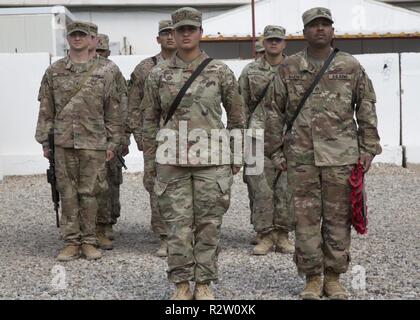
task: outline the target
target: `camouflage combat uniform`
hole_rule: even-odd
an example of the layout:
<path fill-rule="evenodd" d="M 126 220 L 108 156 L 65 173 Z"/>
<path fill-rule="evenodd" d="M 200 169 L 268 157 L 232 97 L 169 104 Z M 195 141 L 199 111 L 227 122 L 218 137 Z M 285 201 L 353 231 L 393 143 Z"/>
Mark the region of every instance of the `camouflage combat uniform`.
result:
<path fill-rule="evenodd" d="M 123 182 L 122 165 L 115 155 L 115 157 L 106 163 L 107 175 L 108 189 L 98 197 L 98 202 L 99 206 L 97 224 L 115 224 L 120 216 L 121 207 L 120 200 L 120 186 Z M 107 58 L 99 57 L 100 59 L 104 60 L 107 65 L 108 71 L 115 79 L 117 93 L 120 97 L 120 120 L 123 125 L 127 123 L 127 83 L 118 66 L 113 62 Z M 98 34 L 98 45 L 96 49 L 109 50 L 108 37 L 104 35 Z M 123 136 L 124 129 L 122 125 L 121 142 L 116 150 L 116 154 L 122 156 L 122 147 L 129 145 L 129 141 Z"/>
<path fill-rule="evenodd" d="M 282 229 L 287 232 L 293 231 L 293 219 L 292 212 L 289 208 L 291 198 L 291 194 L 288 190 L 287 185 L 287 172 L 282 173 L 280 178 L 274 189 L 274 182 L 278 172 L 274 167 L 269 157 L 265 157 L 264 162 L 264 173 L 259 175 L 246 175 L 246 169 L 243 175 L 244 181 L 247 185 L 251 212 L 251 221 L 256 232 L 261 233 L 267 233 L 275 229 Z M 249 119 L 258 102 L 261 101 L 264 91 L 272 80 L 279 66 L 271 66 L 263 56 L 251 63 L 244 68 L 239 79 L 239 84 L 240 92 L 244 100 Z"/>
<path fill-rule="evenodd" d="M 143 116 L 143 111 L 140 110 L 140 106 L 144 96 L 144 87 L 147 77 L 152 69 L 158 64 L 164 60 L 163 56 L 159 53 L 156 56 L 148 58 L 140 62 L 135 68 L 131 75 L 130 86 L 128 97 L 128 107 L 129 111 L 128 122 L 128 131 L 133 134 L 136 141 L 139 145 L 143 145 L 142 138 Z M 151 227 L 153 232 L 158 235 L 162 236 L 166 236 L 166 229 L 158 207 L 157 197 L 153 190 L 153 183 L 152 185 L 145 175 L 143 181 L 144 186 L 149 193 L 151 210 Z"/>
<path fill-rule="evenodd" d="M 350 259 L 350 238 L 351 216 L 349 201 L 350 188 L 347 180 L 351 170 L 361 154 L 366 153 L 376 155 L 381 152 L 375 107 L 376 98 L 371 81 L 358 61 L 348 53 L 339 52 L 306 102 L 291 130 L 283 138 L 283 131 L 286 121 L 290 120 L 302 96 L 321 67 L 323 63 L 311 63 L 306 49 L 296 54 L 286 58 L 268 91 L 266 97 L 258 107 L 251 119 L 250 127 L 259 128 L 264 121 L 265 131 L 265 153 L 276 165 L 287 159 L 288 184 L 292 191 L 292 196 L 296 219 L 296 243 L 295 260 L 299 274 L 319 274 L 328 269 L 338 274 L 346 272 Z M 352 119 L 355 112 L 360 130 Z M 360 146 L 358 146 L 358 131 Z"/>
<path fill-rule="evenodd" d="M 186 121 L 188 133 L 195 129 L 204 129 L 209 135 L 211 129 L 220 129 L 224 127 L 221 119 L 222 113 L 221 102 L 227 112 L 228 122 L 228 129 L 244 129 L 245 118 L 242 100 L 238 91 L 238 86 L 233 73 L 224 63 L 216 60 L 211 61 L 189 88 L 171 120 L 164 126 L 164 120 L 173 100 L 185 82 L 200 63 L 208 57 L 203 51 L 200 56 L 190 63 L 183 62 L 176 54 L 172 59 L 161 63 L 152 70 L 146 82 L 144 99 L 141 106 L 144 111 L 143 139 L 145 163 L 145 174 L 149 177 L 156 177 L 154 188 L 157 195 L 161 212 L 168 228 L 168 252 L 169 278 L 172 282 L 179 283 L 191 280 L 200 283 L 217 279 L 217 260 L 222 219 L 230 204 L 230 188 L 233 181 L 230 162 L 230 147 L 228 142 L 228 163 L 204 164 L 192 163 L 188 154 L 186 163 L 181 163 L 178 147 L 173 164 L 155 164 L 157 148 L 163 143 L 155 141 L 160 128 L 171 129 L 177 132 L 181 122 Z M 189 142 L 187 148 L 189 150 L 194 147 L 194 142 Z"/>
<path fill-rule="evenodd" d="M 106 150 L 116 151 L 120 141 L 121 122 L 119 112 L 119 105 L 120 97 L 117 92 L 113 76 L 108 72 L 105 60 L 97 58 L 91 59 L 85 64 L 75 64 L 67 57 L 52 64 L 46 71 L 41 84 L 39 95 L 40 107 L 35 139 L 44 146 L 48 146 L 47 138 L 49 130 L 54 129 L 55 144 L 56 148 L 55 153 L 57 186 L 61 198 L 62 216 L 65 223 L 62 227 L 65 244 L 96 244 L 95 227 L 98 207 L 96 196 L 107 187 L 105 162 L 106 156 Z M 95 68 L 79 91 L 71 97 L 77 85 L 92 67 Z"/>

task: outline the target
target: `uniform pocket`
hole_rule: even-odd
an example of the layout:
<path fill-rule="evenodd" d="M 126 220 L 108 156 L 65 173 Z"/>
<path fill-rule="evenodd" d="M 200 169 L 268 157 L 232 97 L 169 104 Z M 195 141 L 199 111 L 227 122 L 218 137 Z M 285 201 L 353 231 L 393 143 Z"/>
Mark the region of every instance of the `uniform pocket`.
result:
<path fill-rule="evenodd" d="M 106 170 L 102 170 L 102 169 L 98 171 L 97 176 L 97 180 L 93 189 L 93 193 L 96 195 L 104 192 L 108 189 L 107 174 Z"/>
<path fill-rule="evenodd" d="M 157 180 L 159 179 L 155 179 L 154 184 L 153 190 L 157 196 L 161 196 L 166 190 L 168 185 L 169 184 L 164 182 Z"/>
<path fill-rule="evenodd" d="M 229 192 L 231 187 L 233 183 L 233 178 L 231 175 L 227 177 L 223 177 L 217 180 L 217 182 L 222 193 L 225 194 Z"/>

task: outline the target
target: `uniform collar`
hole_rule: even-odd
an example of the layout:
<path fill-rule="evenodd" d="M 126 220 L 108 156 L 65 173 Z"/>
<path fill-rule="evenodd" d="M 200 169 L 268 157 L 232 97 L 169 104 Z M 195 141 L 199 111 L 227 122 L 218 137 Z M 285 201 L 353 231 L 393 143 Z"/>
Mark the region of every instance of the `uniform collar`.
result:
<path fill-rule="evenodd" d="M 193 70 L 195 70 L 198 65 L 203 61 L 209 57 L 204 51 L 201 51 L 201 55 L 196 58 L 196 59 L 189 63 L 184 62 L 183 60 L 178 57 L 177 53 L 174 54 L 170 60 L 170 64 L 169 62 L 170 67 L 177 68 Z"/>
<path fill-rule="evenodd" d="M 316 71 L 316 69 L 309 63 L 308 48 L 304 49 L 306 50 L 301 51 L 299 55 L 300 55 L 301 59 L 300 58 L 299 70 L 302 71 L 307 71 L 311 73 L 315 73 Z"/>
<path fill-rule="evenodd" d="M 265 57 L 265 55 L 261 56 L 261 57 L 257 59 L 258 67 L 263 70 L 269 70 L 271 69 L 271 65 L 268 62 Z"/>
<path fill-rule="evenodd" d="M 89 60 L 84 66 L 83 71 L 87 71 L 94 62 L 98 60 L 100 56 L 97 54 L 96 56 L 90 59 Z M 74 71 L 74 64 L 71 60 L 69 56 L 68 55 L 65 59 L 65 68 L 68 70 Z"/>
<path fill-rule="evenodd" d="M 316 71 L 313 66 L 309 64 L 308 59 L 308 50 L 306 47 L 300 54 L 301 60 L 300 58 L 299 69 L 301 71 L 306 71 L 312 73 L 313 73 Z"/>
<path fill-rule="evenodd" d="M 256 60 L 258 63 L 259 68 L 263 70 L 271 70 L 273 67 L 268 62 L 265 57 L 265 55 L 262 56 Z M 282 55 L 283 59 L 282 61 L 284 61 L 286 57 L 287 56 L 283 53 Z"/>
<path fill-rule="evenodd" d="M 161 53 L 162 52 L 159 53 L 154 56 L 156 59 L 157 63 L 161 62 L 161 61 L 165 59 L 163 57 Z"/>

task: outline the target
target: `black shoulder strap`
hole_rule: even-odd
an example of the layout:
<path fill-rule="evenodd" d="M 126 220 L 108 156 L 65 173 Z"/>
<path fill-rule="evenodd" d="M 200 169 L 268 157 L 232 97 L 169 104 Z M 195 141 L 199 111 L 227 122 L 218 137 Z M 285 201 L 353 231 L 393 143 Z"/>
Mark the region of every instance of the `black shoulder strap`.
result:
<path fill-rule="evenodd" d="M 197 67 L 190 77 L 185 83 L 181 89 L 178 93 L 171 105 L 166 117 L 164 124 L 164 125 L 168 124 L 166 123 L 171 119 L 177 108 L 183 97 L 190 86 L 197 77 L 204 69 L 213 59 L 211 58 L 207 58 Z"/>
<path fill-rule="evenodd" d="M 268 89 L 268 88 L 273 80 L 274 79 L 270 79 L 270 80 L 263 90 L 260 95 L 255 102 L 254 106 L 253 106 L 251 111 L 250 109 L 250 113 L 253 114 L 258 105 L 264 97 L 265 96 Z"/>
<path fill-rule="evenodd" d="M 318 73 L 308 89 L 307 89 L 299 103 L 296 110 L 291 119 L 287 123 L 287 125 L 286 132 L 290 131 L 292 127 L 294 122 L 302 109 L 306 101 L 314 89 L 329 66 L 332 61 L 339 50 L 340 49 L 336 48 L 334 50 L 327 59 L 324 64 L 320 71 Z"/>
<path fill-rule="evenodd" d="M 155 66 L 157 65 L 157 60 L 156 56 L 155 56 L 151 57 L 151 58 Z"/>

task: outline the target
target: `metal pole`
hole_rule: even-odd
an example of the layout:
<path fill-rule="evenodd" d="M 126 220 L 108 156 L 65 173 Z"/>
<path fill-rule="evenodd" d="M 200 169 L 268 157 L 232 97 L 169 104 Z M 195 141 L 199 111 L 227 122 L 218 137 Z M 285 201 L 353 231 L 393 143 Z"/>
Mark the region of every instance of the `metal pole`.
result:
<path fill-rule="evenodd" d="M 251 0 L 252 14 L 252 57 L 255 58 L 256 51 L 255 40 L 256 42 L 255 25 L 255 0 Z"/>

